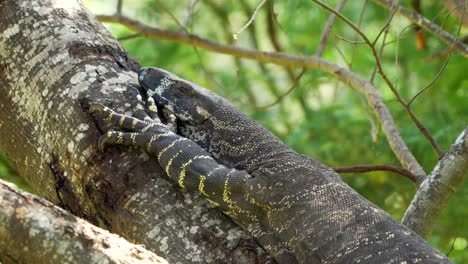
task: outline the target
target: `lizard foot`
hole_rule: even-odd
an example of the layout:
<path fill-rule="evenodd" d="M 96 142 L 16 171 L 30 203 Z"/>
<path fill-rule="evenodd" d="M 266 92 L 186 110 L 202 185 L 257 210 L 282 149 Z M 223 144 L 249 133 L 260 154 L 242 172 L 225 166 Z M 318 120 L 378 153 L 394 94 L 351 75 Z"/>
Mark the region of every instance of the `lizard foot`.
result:
<path fill-rule="evenodd" d="M 148 99 L 146 111 L 142 105 L 141 96 L 138 95 L 133 97 L 133 116 L 130 116 L 118 113 L 111 109 L 101 104 L 92 104 L 89 109 L 90 112 L 96 114 L 104 119 L 109 124 L 114 126 L 117 130 L 111 130 L 99 138 L 98 145 L 98 150 L 103 151 L 106 146 L 115 144 L 141 147 L 150 152 L 152 152 L 151 144 L 155 141 L 155 135 L 171 133 L 175 130 L 175 118 L 166 118 L 170 121 L 169 124 L 163 124 L 159 118 L 158 110 L 152 98 Z"/>

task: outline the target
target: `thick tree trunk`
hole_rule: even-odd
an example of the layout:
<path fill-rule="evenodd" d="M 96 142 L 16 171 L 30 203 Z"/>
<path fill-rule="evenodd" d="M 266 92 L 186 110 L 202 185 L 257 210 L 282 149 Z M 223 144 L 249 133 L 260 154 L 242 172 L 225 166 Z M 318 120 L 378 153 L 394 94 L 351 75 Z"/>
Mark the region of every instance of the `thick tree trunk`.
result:
<path fill-rule="evenodd" d="M 141 246 L 134 245 L 120 237 L 100 228 L 96 227 L 85 221 L 55 206 L 46 200 L 19 190 L 16 186 L 0 180 L 0 263 L 32 263 L 36 262 L 43 263 L 151 263 L 168 264 L 166 261 Z"/>
<path fill-rule="evenodd" d="M 136 85 L 136 70 L 138 66 L 103 27 L 79 2 L 72 0 L 63 1 L 3 0 L 0 4 L 0 125 L 0 147 L 7 155 L 13 166 L 37 193 L 74 213 L 146 247 L 174 263 L 226 262 L 235 263 L 264 263 L 270 260 L 261 247 L 249 236 L 224 216 L 209 206 L 205 200 L 185 193 L 181 195 L 172 185 L 162 178 L 163 172 L 153 159 L 140 152 L 114 148 L 107 150 L 105 154 L 97 153 L 96 142 L 100 134 L 99 128 L 87 112 L 89 101 L 101 102 L 123 111 L 127 108 L 124 92 L 128 86 Z"/>

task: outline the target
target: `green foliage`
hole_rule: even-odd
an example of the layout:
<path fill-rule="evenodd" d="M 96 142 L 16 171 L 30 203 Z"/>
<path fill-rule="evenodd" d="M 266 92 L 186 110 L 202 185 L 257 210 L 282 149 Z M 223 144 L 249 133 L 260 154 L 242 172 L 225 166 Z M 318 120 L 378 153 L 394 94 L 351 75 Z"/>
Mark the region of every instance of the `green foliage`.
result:
<path fill-rule="evenodd" d="M 33 193 L 32 189 L 19 177 L 16 174 L 9 165 L 8 160 L 4 153 L 0 151 L 0 179 L 2 179 L 15 184 L 20 188 L 32 193 Z"/>
<path fill-rule="evenodd" d="M 121 43 L 143 66 L 155 66 L 163 68 L 204 86 L 227 98 L 299 152 L 315 157 L 332 167 L 349 166 L 360 164 L 383 164 L 401 166 L 388 145 L 375 117 L 369 110 L 365 98 L 331 76 L 318 71 L 308 70 L 293 91 L 280 103 L 266 109 L 257 107 L 273 103 L 277 97 L 288 90 L 291 82 L 284 68 L 264 64 L 265 70 L 256 62 L 205 51 L 188 45 L 140 37 Z M 428 45 L 427 50 L 417 50 L 415 43 L 414 31 L 410 22 L 396 15 L 390 27 L 381 59 L 385 71 L 405 99 L 409 100 L 438 76 L 433 85 L 416 99 L 411 107 L 443 149 L 447 149 L 467 124 L 468 116 L 468 80 L 465 72 L 468 65 L 466 58 L 454 53 L 440 76 L 437 74 L 443 66 L 445 57 L 427 62 L 425 60 L 447 46 L 427 33 Z M 247 22 L 259 1 L 251 0 L 218 2 L 206 0 L 198 3 L 187 29 L 194 34 L 217 42 L 270 51 L 274 50 L 267 28 L 267 4 L 258 14 L 253 24 L 240 34 L 237 42 L 233 41 L 232 34 L 237 31 Z M 274 1 L 274 8 L 278 24 L 275 24 L 277 38 L 286 53 L 309 56 L 314 54 L 329 14 L 312 1 L 294 0 L 290 1 Z M 395 174 L 380 172 L 362 174 L 343 174 L 343 179 L 364 196 L 384 209 L 398 219 L 402 217 L 415 192 L 415 186 L 407 179 Z M 459 263 L 468 262 L 467 241 L 468 233 L 462 219 L 468 219 L 468 208 L 462 205 L 468 203 L 468 186 L 466 182 L 451 201 L 430 239 L 441 251 L 448 252 L 453 244 L 450 256 Z M 342 65 L 352 64 L 352 70 L 364 78 L 370 78 L 375 66 L 375 59 L 366 45 L 352 43 L 362 41 L 348 25 L 337 19 L 329 38 L 323 58 Z M 418 130 L 382 79 L 377 75 L 375 83 L 389 108 L 403 137 L 416 157 L 429 173 L 439 158 Z M 142 22 L 165 29 L 180 30 L 177 22 L 154 1 L 147 1 L 137 7 L 126 5 L 123 9 L 128 13 L 135 13 Z M 372 41 L 381 32 L 390 12 L 376 5 L 367 2 L 360 28 Z M 423 13 L 456 35 L 458 21 L 448 16 L 437 3 L 425 3 Z M 343 14 L 357 24 L 363 7 L 364 1 L 347 1 Z M 181 22 L 186 18 L 185 9 L 190 0 L 179 2 L 163 1 L 172 14 Z M 117 37 L 126 36 L 134 33 L 121 26 L 110 26 L 112 33 Z M 371 122 L 375 123 L 377 132 L 374 141 Z M 335 6 L 338 1 L 326 1 L 330 6 Z M 298 74 L 301 69 L 293 69 L 294 75 Z M 382 44 L 381 36 L 378 47 Z"/>
<path fill-rule="evenodd" d="M 259 107 L 269 104 L 289 89 L 291 82 L 284 68 L 266 64 L 263 69 L 257 62 L 205 51 L 185 44 L 146 38 L 141 36 L 123 41 L 122 45 L 144 66 L 157 66 L 173 72 L 182 77 L 204 86 L 227 98 L 299 152 L 312 156 L 333 167 L 341 167 L 362 164 L 382 164 L 400 166 L 388 145 L 375 117 L 369 110 L 364 97 L 331 76 L 319 71 L 307 70 L 292 93 L 285 97 L 280 103 L 266 109 Z M 428 46 L 426 50 L 416 49 L 414 32 L 410 22 L 396 15 L 390 26 L 381 60 L 386 73 L 407 101 L 438 77 L 433 85 L 416 99 L 411 107 L 443 149 L 447 149 L 467 124 L 468 116 L 468 96 L 467 59 L 456 53 L 452 55 L 446 68 L 438 75 L 444 64 L 445 57 L 427 62 L 429 57 L 448 46 L 426 32 Z M 260 50 L 275 51 L 267 30 L 267 5 L 260 11 L 253 24 L 239 35 L 239 40 L 235 43 L 232 37 L 248 20 L 259 0 L 226 1 L 204 0 L 197 4 L 187 28 L 191 33 L 217 42 L 251 48 L 258 46 Z M 312 1 L 300 0 L 274 1 L 274 8 L 278 24 L 275 23 L 277 38 L 285 52 L 296 55 L 309 56 L 314 54 L 329 14 Z M 395 174 L 380 172 L 361 174 L 343 174 L 343 179 L 361 194 L 384 209 L 398 219 L 402 217 L 415 192 L 415 186 L 407 179 Z M 468 231 L 466 223 L 468 214 L 468 182 L 465 183 L 450 202 L 429 240 L 444 253 L 451 250 L 450 257 L 458 263 L 468 263 Z M 375 59 L 366 45 L 352 43 L 362 41 L 348 25 L 337 19 L 330 35 L 323 57 L 341 65 L 352 64 L 353 72 L 369 80 L 375 66 Z M 432 170 L 438 158 L 428 142 L 421 134 L 379 75 L 374 81 L 391 112 L 406 143 L 428 173 Z M 178 31 L 180 26 L 154 1 L 124 2 L 123 13 L 144 23 L 164 29 Z M 379 34 L 388 18 L 389 12 L 367 0 L 360 29 L 372 40 Z M 433 1 L 424 4 L 423 14 L 456 35 L 458 20 L 446 16 L 447 11 Z M 86 4 L 97 14 L 113 14 L 115 9 L 113 1 L 86 0 Z M 178 1 L 162 1 L 181 23 L 186 17 L 185 9 L 191 0 Z M 343 14 L 357 24 L 365 1 L 347 1 Z M 129 36 L 135 33 L 122 26 L 107 25 L 116 38 Z M 7 166 L 0 164 L 0 177 L 12 174 Z M 374 141 L 371 122 L 377 123 L 377 133 Z M 334 7 L 338 1 L 323 1 Z M 301 69 L 293 69 L 294 76 L 299 73 Z M 381 36 L 378 47 L 382 44 Z M 256 44 L 252 35 L 256 36 Z"/>

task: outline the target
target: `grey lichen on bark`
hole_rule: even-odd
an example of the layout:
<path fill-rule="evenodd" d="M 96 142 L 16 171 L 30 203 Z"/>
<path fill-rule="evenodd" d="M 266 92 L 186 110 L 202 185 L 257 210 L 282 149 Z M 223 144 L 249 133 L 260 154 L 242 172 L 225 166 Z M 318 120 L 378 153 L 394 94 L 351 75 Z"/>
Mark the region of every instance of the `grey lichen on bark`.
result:
<path fill-rule="evenodd" d="M 12 184 L 0 180 L 0 263 L 31 263 L 35 262 L 44 263 L 151 263 L 168 264 L 165 260 L 141 246 L 132 244 L 120 237 L 105 230 L 92 225 L 88 222 L 79 218 L 43 199 L 20 190 Z"/>
<path fill-rule="evenodd" d="M 417 191 L 401 222 L 423 237 L 428 237 L 443 211 L 447 206 L 449 199 L 457 190 L 464 180 L 468 175 L 468 128 L 465 128 L 452 146 L 438 162 L 433 170 L 430 174 L 423 182 Z"/>
<path fill-rule="evenodd" d="M 139 64 L 131 59 L 110 34 L 77 0 L 61 1 L 6 0 L 0 2 L 0 98 L 0 147 L 5 153 L 20 176 L 41 196 L 98 225 L 106 228 L 161 255 L 170 262 L 191 263 L 217 262 L 244 263 L 264 263 L 271 260 L 254 239 L 217 211 L 212 209 L 204 199 L 184 193 L 180 196 L 172 185 L 162 178 L 163 172 L 157 163 L 139 151 L 114 148 L 108 150 L 103 154 L 97 152 L 97 139 L 105 128 L 96 123 L 87 112 L 89 101 L 98 102 L 111 106 L 121 112 L 127 112 L 130 106 L 126 102 L 126 88 L 137 85 L 136 72 Z"/>

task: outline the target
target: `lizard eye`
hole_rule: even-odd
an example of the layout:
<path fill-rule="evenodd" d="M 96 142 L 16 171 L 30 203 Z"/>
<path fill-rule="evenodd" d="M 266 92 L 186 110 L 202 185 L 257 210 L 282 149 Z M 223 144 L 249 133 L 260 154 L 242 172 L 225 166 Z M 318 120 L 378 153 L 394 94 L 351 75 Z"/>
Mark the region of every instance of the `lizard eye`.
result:
<path fill-rule="evenodd" d="M 174 88 L 174 96 L 179 97 L 186 96 L 192 94 L 192 90 L 187 84 L 180 82 L 176 84 Z"/>

